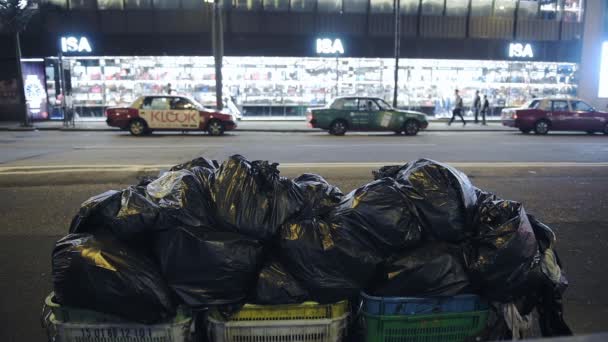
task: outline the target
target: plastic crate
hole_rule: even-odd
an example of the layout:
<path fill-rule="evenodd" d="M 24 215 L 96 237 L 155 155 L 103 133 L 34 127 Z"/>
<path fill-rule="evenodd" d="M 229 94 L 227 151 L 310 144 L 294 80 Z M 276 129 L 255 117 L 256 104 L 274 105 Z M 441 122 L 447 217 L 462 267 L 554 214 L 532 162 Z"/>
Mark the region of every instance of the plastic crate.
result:
<path fill-rule="evenodd" d="M 373 315 L 408 315 L 427 314 L 478 311 L 485 310 L 489 307 L 486 302 L 481 300 L 479 296 L 471 294 L 453 296 L 451 297 L 429 297 L 425 298 L 409 297 L 374 297 L 361 292 L 362 302 L 362 308 L 363 312 Z"/>
<path fill-rule="evenodd" d="M 334 304 L 321 304 L 314 302 L 307 302 L 300 304 L 278 305 L 257 305 L 247 304 L 237 313 L 230 317 L 230 321 L 260 321 L 283 320 L 298 320 L 321 319 L 333 319 L 342 317 L 349 312 L 348 301 L 342 301 Z M 221 320 L 224 318 L 215 310 L 210 313 L 216 319 Z"/>
<path fill-rule="evenodd" d="M 483 331 L 487 322 L 488 310 L 463 313 L 449 313 L 429 315 L 401 315 L 379 316 L 363 313 L 365 324 L 365 328 L 366 342 L 464 342 L 469 338 L 477 335 Z"/>
<path fill-rule="evenodd" d="M 97 342 L 101 341 L 108 342 L 193 342 L 193 336 L 191 327 L 192 323 L 192 318 L 183 318 L 160 324 L 148 325 L 133 323 L 86 323 L 66 322 L 58 321 L 53 314 L 50 314 L 46 324 L 47 334 L 49 341 L 60 342 Z"/>
<path fill-rule="evenodd" d="M 255 321 L 226 321 L 218 320 L 210 316 L 208 319 L 208 332 L 209 340 L 213 342 L 327 342 L 340 342 L 346 333 L 348 312 L 341 317 L 329 319 L 281 320 Z"/>
<path fill-rule="evenodd" d="M 66 322 L 75 322 L 98 323 L 117 323 L 124 322 L 124 319 L 117 316 L 102 313 L 90 310 L 70 307 L 62 306 L 54 301 L 54 292 L 51 292 L 45 299 L 43 310 L 43 316 L 45 311 L 50 310 L 57 321 Z"/>

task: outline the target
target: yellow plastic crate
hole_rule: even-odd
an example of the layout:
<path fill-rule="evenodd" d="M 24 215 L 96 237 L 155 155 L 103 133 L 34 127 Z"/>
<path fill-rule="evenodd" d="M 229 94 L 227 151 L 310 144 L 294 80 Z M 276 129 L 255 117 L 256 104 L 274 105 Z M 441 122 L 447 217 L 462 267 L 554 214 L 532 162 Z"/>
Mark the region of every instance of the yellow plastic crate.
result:
<path fill-rule="evenodd" d="M 302 320 L 325 319 L 337 319 L 349 312 L 348 301 L 343 301 L 333 304 L 321 304 L 314 302 L 307 302 L 300 304 L 278 305 L 259 305 L 247 304 L 237 313 L 230 317 L 230 321 L 265 321 L 288 320 Z M 221 316 L 216 310 L 210 315 L 217 319 L 221 319 Z"/>

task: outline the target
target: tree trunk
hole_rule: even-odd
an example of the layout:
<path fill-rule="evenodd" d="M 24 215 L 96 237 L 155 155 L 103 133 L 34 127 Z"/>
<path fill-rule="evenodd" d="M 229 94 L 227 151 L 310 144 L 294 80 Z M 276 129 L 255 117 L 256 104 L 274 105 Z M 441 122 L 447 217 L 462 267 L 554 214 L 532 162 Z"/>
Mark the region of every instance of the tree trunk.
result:
<path fill-rule="evenodd" d="M 21 63 L 21 57 L 20 36 L 18 30 L 15 34 L 15 53 L 16 61 L 17 79 L 17 83 L 19 102 L 21 106 L 20 110 L 22 111 L 21 115 L 22 121 L 22 126 L 26 127 L 30 126 L 29 114 L 27 107 L 27 103 L 25 95 L 23 77 Z"/>

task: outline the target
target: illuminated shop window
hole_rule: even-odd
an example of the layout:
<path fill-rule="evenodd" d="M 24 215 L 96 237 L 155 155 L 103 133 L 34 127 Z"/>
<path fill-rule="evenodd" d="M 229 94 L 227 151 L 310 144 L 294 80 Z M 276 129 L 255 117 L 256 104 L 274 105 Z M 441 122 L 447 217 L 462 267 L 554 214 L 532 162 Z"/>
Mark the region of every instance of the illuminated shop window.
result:
<path fill-rule="evenodd" d="M 519 5 L 518 14 L 518 18 L 523 19 L 530 19 L 537 18 L 538 16 L 539 4 L 537 0 L 521 0 Z"/>
<path fill-rule="evenodd" d="M 422 0 L 422 14 L 425 15 L 429 15 L 438 16 L 443 15 L 444 5 L 445 5 L 444 0 Z"/>
<path fill-rule="evenodd" d="M 342 11 L 342 0 L 318 0 L 318 10 L 321 12 L 338 12 Z"/>
<path fill-rule="evenodd" d="M 269 11 L 287 11 L 289 7 L 289 0 L 264 0 L 264 10 Z"/>
<path fill-rule="evenodd" d="M 570 22 L 581 22 L 582 20 L 584 4 L 584 0 L 564 0 L 563 5 L 563 20 Z"/>
<path fill-rule="evenodd" d="M 233 0 L 233 7 L 237 9 L 246 10 L 258 10 L 261 8 L 262 4 L 262 0 Z"/>
<path fill-rule="evenodd" d="M 511 18 L 515 15 L 514 14 L 516 7 L 516 0 L 495 0 L 494 7 L 494 16 L 502 17 Z"/>
<path fill-rule="evenodd" d="M 393 13 L 394 9 L 394 1 L 392 0 L 371 0 L 370 3 L 370 9 L 372 13 Z"/>
<path fill-rule="evenodd" d="M 179 8 L 180 4 L 180 0 L 154 0 L 154 8 L 161 9 L 175 9 Z"/>
<path fill-rule="evenodd" d="M 493 0 L 472 0 L 471 5 L 471 15 L 474 16 L 491 16 L 492 12 Z"/>
<path fill-rule="evenodd" d="M 542 19 L 551 20 L 560 19 L 561 5 L 559 0 L 540 0 L 540 16 Z"/>
<path fill-rule="evenodd" d="M 125 7 L 128 9 L 148 9 L 152 7 L 152 0 L 125 0 Z"/>
<path fill-rule="evenodd" d="M 451 0 L 446 2 L 446 15 L 451 16 L 466 16 L 468 11 L 468 5 L 469 1 L 467 0 Z"/>
<path fill-rule="evenodd" d="M 420 2 L 419 0 L 401 0 L 400 2 L 401 12 L 402 14 L 413 15 L 417 15 L 418 13 Z"/>
<path fill-rule="evenodd" d="M 46 3 L 51 4 L 49 5 L 56 6 L 62 8 L 66 8 L 67 6 L 67 0 L 47 0 Z"/>
<path fill-rule="evenodd" d="M 97 0 L 98 8 L 102 10 L 109 9 L 123 9 L 123 1 L 121 0 Z"/>
<path fill-rule="evenodd" d="M 97 0 L 70 0 L 70 8 L 73 9 L 96 9 L 97 3 L 96 5 Z"/>
<path fill-rule="evenodd" d="M 311 12 L 314 10 L 315 6 L 315 1 L 313 0 L 291 0 L 291 11 L 298 12 Z"/>
<path fill-rule="evenodd" d="M 367 11 L 368 5 L 368 1 L 366 0 L 347 0 L 343 2 L 343 11 L 349 13 L 366 13 Z"/>

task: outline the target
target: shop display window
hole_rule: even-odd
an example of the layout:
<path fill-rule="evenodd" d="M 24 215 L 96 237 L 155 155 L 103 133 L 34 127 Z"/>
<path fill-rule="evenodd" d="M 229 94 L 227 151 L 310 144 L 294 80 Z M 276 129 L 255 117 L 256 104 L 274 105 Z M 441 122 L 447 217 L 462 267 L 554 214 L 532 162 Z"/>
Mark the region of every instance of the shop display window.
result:
<path fill-rule="evenodd" d="M 370 0 L 370 12 L 373 13 L 393 13 L 394 11 L 394 1 L 392 0 Z M 367 1 L 362 1 L 365 2 Z M 346 8 L 346 3 L 345 6 Z"/>
<path fill-rule="evenodd" d="M 259 10 L 262 6 L 262 0 L 233 0 L 233 8 L 239 9 L 242 10 Z"/>
<path fill-rule="evenodd" d="M 204 3 L 203 1 L 199 0 L 181 0 L 181 7 L 184 9 L 193 9 L 202 10 Z"/>
<path fill-rule="evenodd" d="M 495 0 L 494 5 L 494 16 L 510 18 L 513 18 L 516 7 L 517 0 Z"/>
<path fill-rule="evenodd" d="M 470 0 L 451 0 L 446 2 L 446 15 L 451 16 L 466 16 L 468 11 L 469 1 Z"/>
<path fill-rule="evenodd" d="M 109 9 L 123 9 L 123 0 L 97 0 L 97 5 L 98 9 L 102 10 Z"/>
<path fill-rule="evenodd" d="M 445 6 L 445 0 L 422 0 L 421 7 L 422 5 L 422 14 L 424 15 L 439 16 L 443 15 Z"/>
<path fill-rule="evenodd" d="M 584 0 L 564 0 L 563 5 L 563 20 L 570 22 L 581 22 L 583 17 Z"/>
<path fill-rule="evenodd" d="M 287 11 L 289 7 L 289 0 L 264 0 L 264 10 L 271 11 Z"/>
<path fill-rule="evenodd" d="M 304 107 L 328 105 L 336 96 L 363 96 L 378 97 L 392 103 L 394 60 L 389 58 L 255 57 L 242 58 L 229 56 L 224 58 L 224 94 L 243 110 L 244 115 L 304 115 Z M 472 101 L 475 90 L 487 94 L 493 107 L 520 105 L 534 97 L 576 94 L 577 65 L 570 63 L 412 59 L 401 59 L 399 64 L 398 107 L 420 110 L 440 116 L 449 114 L 454 89 L 460 89 L 466 106 Z M 215 103 L 215 76 L 213 58 L 209 57 L 117 57 L 87 58 L 65 57 L 70 66 L 75 106 L 83 108 L 99 108 L 131 104 L 139 95 L 166 95 L 170 87 L 174 94 L 187 95 L 206 106 L 212 107 Z M 52 79 L 47 71 L 47 88 L 53 88 Z"/>
<path fill-rule="evenodd" d="M 540 10 L 539 14 L 542 19 L 551 20 L 559 20 L 561 12 L 561 4 L 562 0 L 539 0 L 540 6 Z"/>
<path fill-rule="evenodd" d="M 533 19 L 538 17 L 539 4 L 537 0 L 520 0 L 520 2 L 518 10 L 518 18 L 521 19 Z"/>
<path fill-rule="evenodd" d="M 125 0 L 125 7 L 128 9 L 148 9 L 152 7 L 152 0 Z"/>
<path fill-rule="evenodd" d="M 289 0 L 291 1 L 291 5 L 290 7 L 291 11 L 298 12 L 311 12 L 315 9 L 316 3 L 315 1 L 307 0 Z"/>
<path fill-rule="evenodd" d="M 153 0 L 153 4 L 154 8 L 159 9 L 178 9 L 180 6 L 180 0 Z"/>
<path fill-rule="evenodd" d="M 67 0 L 46 0 L 46 3 L 51 4 L 49 5 L 57 6 L 61 8 L 67 8 Z"/>
<path fill-rule="evenodd" d="M 69 0 L 71 10 L 72 9 L 96 9 L 97 7 L 97 1 L 95 0 Z"/>
<path fill-rule="evenodd" d="M 342 10 L 342 0 L 317 0 L 318 11 L 323 12 L 341 12 Z"/>
<path fill-rule="evenodd" d="M 420 2 L 420 0 L 401 0 L 400 3 L 400 9 L 402 14 L 411 15 L 417 15 L 419 10 Z"/>
<path fill-rule="evenodd" d="M 493 0 L 471 0 L 471 16 L 491 16 L 492 14 Z"/>

